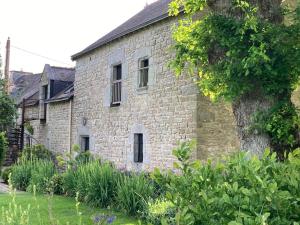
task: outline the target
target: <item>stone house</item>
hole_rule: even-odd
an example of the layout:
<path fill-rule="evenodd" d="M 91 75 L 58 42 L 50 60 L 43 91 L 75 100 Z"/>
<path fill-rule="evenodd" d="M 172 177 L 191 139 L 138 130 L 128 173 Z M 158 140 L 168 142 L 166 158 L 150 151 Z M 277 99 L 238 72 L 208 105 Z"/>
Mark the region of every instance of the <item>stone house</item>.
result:
<path fill-rule="evenodd" d="M 200 159 L 206 159 L 210 157 L 218 157 L 238 149 L 238 141 L 236 136 L 234 119 L 229 105 L 212 103 L 199 92 L 191 77 L 184 75 L 177 78 L 168 66 L 173 54 L 170 48 L 172 44 L 172 27 L 178 18 L 168 17 L 168 5 L 171 0 L 159 0 L 146 7 L 140 12 L 121 25 L 71 58 L 76 61 L 76 69 L 74 87 L 74 101 L 72 131 L 72 142 L 80 144 L 83 149 L 87 148 L 94 154 L 113 162 L 119 167 L 124 167 L 137 170 L 141 169 L 150 170 L 156 167 L 172 167 L 174 160 L 172 149 L 177 146 L 178 142 L 193 139 L 198 141 L 197 151 L 194 156 Z"/>
<path fill-rule="evenodd" d="M 71 145 L 71 126 L 73 94 L 73 87 L 75 71 L 73 68 L 68 68 L 56 67 L 46 64 L 42 73 L 36 74 L 13 71 L 10 74 L 11 83 L 10 92 L 15 100 L 18 107 L 19 115 L 22 114 L 23 99 L 24 101 L 24 117 L 26 124 L 30 124 L 30 126 L 33 130 L 33 134 L 30 134 L 28 130 L 25 130 L 25 144 L 33 143 L 30 144 L 42 144 L 56 153 L 68 152 Z M 17 124 L 21 125 L 21 116 L 19 116 Z"/>
<path fill-rule="evenodd" d="M 33 136 L 37 143 L 43 144 L 52 151 L 59 153 L 68 152 L 73 144 L 80 144 L 82 151 L 89 150 L 95 155 L 114 163 L 120 168 L 125 168 L 129 170 L 150 170 L 155 167 L 171 168 L 175 159 L 172 155 L 172 151 L 180 141 L 195 139 L 197 143 L 197 150 L 193 157 L 203 160 L 210 158 L 217 158 L 237 150 L 239 146 L 235 128 L 235 123 L 230 105 L 223 103 L 214 104 L 200 93 L 192 78 L 186 74 L 176 77 L 174 73 L 168 66 L 174 54 L 171 49 L 172 43 L 172 26 L 177 23 L 178 18 L 168 16 L 168 5 L 172 0 L 158 0 L 150 5 L 115 29 L 72 57 L 76 64 L 76 70 L 45 65 L 43 72 L 39 74 L 35 74 L 13 71 L 11 75 L 12 82 L 11 92 L 19 106 L 25 98 L 25 121 L 29 122 L 34 131 Z M 299 91 L 294 93 L 293 100 L 300 107 Z"/>

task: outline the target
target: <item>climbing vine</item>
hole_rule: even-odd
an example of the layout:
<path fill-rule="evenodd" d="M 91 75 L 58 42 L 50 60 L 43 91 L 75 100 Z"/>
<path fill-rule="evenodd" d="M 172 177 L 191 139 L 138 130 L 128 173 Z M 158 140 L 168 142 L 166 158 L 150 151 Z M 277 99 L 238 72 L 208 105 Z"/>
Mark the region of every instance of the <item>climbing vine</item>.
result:
<path fill-rule="evenodd" d="M 198 76 L 197 83 L 201 91 L 213 101 L 224 100 L 232 102 L 252 92 L 257 92 L 266 97 L 273 105 L 270 110 L 257 113 L 254 120 L 255 124 L 260 124 L 260 131 L 268 134 L 271 138 L 274 149 L 279 151 L 279 149 L 290 150 L 295 148 L 299 141 L 297 137 L 300 121 L 297 111 L 290 99 L 293 92 L 299 84 L 300 68 L 300 7 L 292 8 L 282 4 L 277 8 L 270 3 L 273 8 L 263 11 L 264 1 L 244 0 L 228 0 L 228 11 L 216 10 L 217 1 L 209 0 L 174 0 L 170 5 L 170 14 L 176 16 L 183 12 L 185 16 L 179 21 L 178 25 L 174 27 L 173 36 L 175 43 L 174 47 L 176 55 L 171 65 L 178 76 L 184 69 Z M 285 18 L 290 18 L 287 22 Z M 271 9 L 273 13 L 270 15 Z"/>

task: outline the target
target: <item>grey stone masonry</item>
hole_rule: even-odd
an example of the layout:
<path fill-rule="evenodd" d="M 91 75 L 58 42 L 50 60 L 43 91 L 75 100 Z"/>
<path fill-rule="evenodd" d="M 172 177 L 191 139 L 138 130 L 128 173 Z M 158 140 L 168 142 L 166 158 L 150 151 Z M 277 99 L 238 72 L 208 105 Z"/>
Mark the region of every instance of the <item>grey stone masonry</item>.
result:
<path fill-rule="evenodd" d="M 172 155 L 172 149 L 177 146 L 178 142 L 193 139 L 198 140 L 198 151 L 194 156 L 204 160 L 210 156 L 219 156 L 237 149 L 237 145 L 232 114 L 229 107 L 223 104 L 214 105 L 207 99 L 200 94 L 191 77 L 183 75 L 176 77 L 168 65 L 173 56 L 170 48 L 172 43 L 171 28 L 176 19 L 167 19 L 105 45 L 77 59 L 76 64 L 74 105 L 74 119 L 72 133 L 72 142 L 80 144 L 83 136 L 90 136 L 90 149 L 92 153 L 104 159 L 114 162 L 117 166 L 131 170 L 151 170 L 155 167 L 166 168 L 171 168 L 175 159 Z M 122 64 L 122 100 L 120 106 L 111 107 L 113 65 Z M 142 89 L 138 88 L 139 61 L 143 58 L 149 58 L 149 69 L 148 86 Z M 143 133 L 143 163 L 134 163 L 134 133 Z"/>

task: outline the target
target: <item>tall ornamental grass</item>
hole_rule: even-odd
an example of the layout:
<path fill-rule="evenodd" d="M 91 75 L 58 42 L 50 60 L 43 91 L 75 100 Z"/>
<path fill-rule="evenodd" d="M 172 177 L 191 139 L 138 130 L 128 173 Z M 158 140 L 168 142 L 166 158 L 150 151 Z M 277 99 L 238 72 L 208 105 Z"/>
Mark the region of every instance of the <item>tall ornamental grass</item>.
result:
<path fill-rule="evenodd" d="M 45 193 L 54 191 L 47 188 L 51 185 L 50 184 L 51 179 L 57 172 L 54 164 L 52 161 L 42 160 L 37 160 L 34 162 L 34 166 L 31 172 L 31 177 L 27 191 L 32 192 L 34 191 L 34 187 L 36 188 L 36 192 L 39 193 Z"/>
<path fill-rule="evenodd" d="M 19 190 L 23 191 L 27 190 L 26 189 L 29 185 L 32 174 L 32 172 L 35 166 L 35 161 L 33 160 L 29 160 L 22 158 L 12 167 L 11 172 L 11 182 L 13 187 Z"/>
<path fill-rule="evenodd" d="M 130 176 L 125 176 L 118 182 L 118 186 L 116 198 L 117 203 L 119 208 L 125 212 L 130 215 L 136 215 L 143 212 L 147 207 L 148 202 L 154 195 L 154 186 L 144 174 L 133 174 Z"/>

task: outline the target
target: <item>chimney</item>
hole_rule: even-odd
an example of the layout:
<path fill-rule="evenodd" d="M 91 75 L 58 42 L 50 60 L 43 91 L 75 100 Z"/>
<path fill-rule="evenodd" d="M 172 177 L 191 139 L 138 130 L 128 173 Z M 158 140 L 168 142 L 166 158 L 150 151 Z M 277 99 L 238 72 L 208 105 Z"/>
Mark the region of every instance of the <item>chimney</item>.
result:
<path fill-rule="evenodd" d="M 10 56 L 10 39 L 9 36 L 6 44 L 6 54 L 5 67 L 4 76 L 6 84 L 5 85 L 5 89 L 8 94 L 9 90 L 9 84 L 10 86 L 9 81 L 10 81 L 9 78 L 10 78 L 9 73 L 11 72 L 9 72 Z"/>

